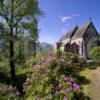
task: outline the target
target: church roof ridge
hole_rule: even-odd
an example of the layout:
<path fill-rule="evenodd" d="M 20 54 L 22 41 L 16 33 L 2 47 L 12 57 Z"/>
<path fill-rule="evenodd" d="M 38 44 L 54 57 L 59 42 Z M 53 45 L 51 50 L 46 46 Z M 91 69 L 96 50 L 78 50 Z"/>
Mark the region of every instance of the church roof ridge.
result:
<path fill-rule="evenodd" d="M 94 25 L 92 21 L 93 20 L 89 20 L 87 23 L 80 27 L 78 29 L 75 33 L 73 37 L 74 38 L 78 38 L 83 36 L 87 29 L 90 24 Z"/>
<path fill-rule="evenodd" d="M 76 25 L 73 29 L 68 32 L 65 33 L 65 35 L 63 35 L 59 41 L 59 43 L 68 38 L 69 38 L 73 37 L 71 38 L 77 37 L 75 38 L 82 37 L 85 32 L 90 24 L 93 24 L 92 20 L 89 20 L 88 22 L 80 27 L 79 27 Z"/>

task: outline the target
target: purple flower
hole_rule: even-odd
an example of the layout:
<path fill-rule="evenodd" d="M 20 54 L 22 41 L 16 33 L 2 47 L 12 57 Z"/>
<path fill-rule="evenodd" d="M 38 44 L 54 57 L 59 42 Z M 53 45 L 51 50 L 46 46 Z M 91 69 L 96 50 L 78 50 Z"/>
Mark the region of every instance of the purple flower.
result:
<path fill-rule="evenodd" d="M 39 96 L 37 99 L 37 100 L 41 100 Z"/>
<path fill-rule="evenodd" d="M 66 93 L 70 92 L 70 89 L 68 88 L 64 90 L 63 89 L 63 93 Z"/>
<path fill-rule="evenodd" d="M 16 91 L 16 96 L 19 96 L 20 95 L 19 91 Z"/>
<path fill-rule="evenodd" d="M 73 85 L 73 90 L 76 91 L 80 89 L 80 85 L 75 83 Z"/>
<path fill-rule="evenodd" d="M 72 84 L 69 80 L 67 83 L 68 85 L 72 85 Z"/>
<path fill-rule="evenodd" d="M 67 82 L 69 79 L 69 77 L 65 77 L 64 80 Z"/>
<path fill-rule="evenodd" d="M 74 78 L 69 78 L 69 80 L 68 81 L 72 83 L 74 82 Z"/>
<path fill-rule="evenodd" d="M 72 91 L 73 90 L 72 85 L 70 88 L 69 86 L 69 90 Z"/>
<path fill-rule="evenodd" d="M 74 78 L 69 77 L 65 77 L 64 79 L 66 82 L 73 83 L 74 82 Z"/>
<path fill-rule="evenodd" d="M 64 96 L 64 100 L 68 100 L 68 97 L 66 96 Z"/>
<path fill-rule="evenodd" d="M 55 87 L 56 92 L 57 91 L 60 91 L 60 86 L 59 85 Z"/>

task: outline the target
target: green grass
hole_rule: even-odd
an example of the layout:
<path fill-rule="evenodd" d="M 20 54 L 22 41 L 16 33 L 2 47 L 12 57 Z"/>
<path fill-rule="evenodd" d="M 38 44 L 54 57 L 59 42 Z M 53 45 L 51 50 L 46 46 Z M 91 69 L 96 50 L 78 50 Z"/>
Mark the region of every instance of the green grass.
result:
<path fill-rule="evenodd" d="M 82 90 L 85 94 L 86 95 L 92 99 L 90 100 L 99 100 L 98 95 L 100 98 L 99 94 L 100 95 L 99 91 L 100 89 L 99 85 L 100 83 L 100 77 L 99 79 L 100 71 L 100 66 L 96 66 L 98 67 L 95 67 L 95 69 L 91 69 L 87 68 L 84 70 L 80 72 L 80 74 L 90 80 L 90 84 L 87 84 L 82 86 L 83 90 Z"/>
<path fill-rule="evenodd" d="M 27 73 L 32 72 L 32 66 L 26 66 L 28 67 L 18 68 L 16 70 L 16 75 L 26 74 Z"/>
<path fill-rule="evenodd" d="M 86 94 L 84 95 L 90 96 L 91 92 L 92 85 L 91 81 L 94 75 L 94 74 L 90 69 L 86 69 L 82 71 L 81 70 L 80 74 L 90 80 L 90 83 L 88 84 L 82 85 L 83 90 L 82 91 Z"/>

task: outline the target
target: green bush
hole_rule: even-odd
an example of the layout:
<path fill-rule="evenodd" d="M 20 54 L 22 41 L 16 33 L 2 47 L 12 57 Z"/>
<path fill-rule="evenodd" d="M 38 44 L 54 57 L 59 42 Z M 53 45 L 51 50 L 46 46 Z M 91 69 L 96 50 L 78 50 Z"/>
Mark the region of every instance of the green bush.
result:
<path fill-rule="evenodd" d="M 96 46 L 98 47 L 95 47 L 92 49 L 90 54 L 92 59 L 95 60 L 100 60 L 100 46 Z"/>

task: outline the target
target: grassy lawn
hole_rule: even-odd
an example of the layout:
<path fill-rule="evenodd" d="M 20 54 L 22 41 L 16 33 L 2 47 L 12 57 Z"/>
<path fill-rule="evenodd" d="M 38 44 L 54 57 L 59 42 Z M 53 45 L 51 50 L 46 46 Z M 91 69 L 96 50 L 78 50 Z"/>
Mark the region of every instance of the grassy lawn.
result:
<path fill-rule="evenodd" d="M 91 92 L 92 85 L 91 81 L 94 75 L 94 73 L 89 69 L 85 69 L 84 71 L 80 72 L 80 74 L 90 80 L 90 83 L 89 84 L 85 84 L 82 86 L 83 90 L 82 91 L 86 94 L 84 95 L 90 96 Z"/>
<path fill-rule="evenodd" d="M 90 80 L 90 83 L 88 84 L 86 84 L 82 86 L 83 90 L 82 90 L 85 94 L 86 95 L 91 98 L 89 99 L 92 100 L 100 100 L 99 97 L 100 99 L 100 93 L 99 92 L 100 88 L 99 83 L 100 85 L 100 77 L 99 79 L 100 73 L 100 67 L 99 66 L 94 69 L 91 69 L 87 68 L 84 70 L 80 72 L 80 74 Z"/>

